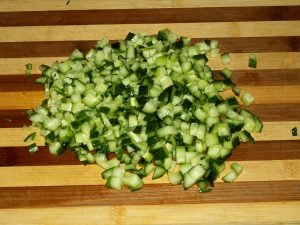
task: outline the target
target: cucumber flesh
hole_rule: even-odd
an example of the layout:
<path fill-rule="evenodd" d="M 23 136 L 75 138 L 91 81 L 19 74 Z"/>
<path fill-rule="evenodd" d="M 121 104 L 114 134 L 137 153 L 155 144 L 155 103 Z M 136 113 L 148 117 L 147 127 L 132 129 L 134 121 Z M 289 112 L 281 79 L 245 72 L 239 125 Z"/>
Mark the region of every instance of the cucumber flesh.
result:
<path fill-rule="evenodd" d="M 120 191 L 125 184 L 132 192 L 143 187 L 143 178 L 152 174 L 152 179 L 157 179 L 167 174 L 171 184 L 177 185 L 183 183 L 183 187 L 187 189 L 197 184 L 202 192 L 209 190 L 224 168 L 224 162 L 240 142 L 254 142 L 251 132 L 261 132 L 263 128 L 262 121 L 254 114 L 242 108 L 239 103 L 240 99 L 246 106 L 254 103 L 254 97 L 249 93 L 240 90 L 232 80 L 234 73 L 227 67 L 221 69 L 219 79 L 215 79 L 215 74 L 208 64 L 211 56 L 220 55 L 223 65 L 231 64 L 230 53 L 220 54 L 217 40 L 206 40 L 193 44 L 190 38 L 177 36 L 168 29 L 164 29 L 153 35 L 130 33 L 123 39 L 112 43 L 106 37 L 99 40 L 93 48 L 85 54 L 76 48 L 67 60 L 54 62 L 51 66 L 40 65 L 41 75 L 36 82 L 44 85 L 46 99 L 35 109 L 27 112 L 32 125 L 40 129 L 51 154 L 59 155 L 66 151 L 71 150 L 82 164 L 95 163 L 103 168 L 102 178 L 107 180 L 107 187 Z M 224 98 L 222 92 L 232 90 L 239 99 L 233 96 Z M 37 152 L 38 146 L 32 143 L 29 147 L 29 153 Z M 241 167 L 234 164 L 232 168 L 237 175 L 241 172 Z M 27 142 L 34 141 L 35 132 L 23 140 Z M 251 56 L 250 66 L 256 65 L 256 58 Z M 33 65 L 28 64 L 25 69 L 28 75 Z M 225 180 L 233 180 L 234 174 L 230 174 Z"/>

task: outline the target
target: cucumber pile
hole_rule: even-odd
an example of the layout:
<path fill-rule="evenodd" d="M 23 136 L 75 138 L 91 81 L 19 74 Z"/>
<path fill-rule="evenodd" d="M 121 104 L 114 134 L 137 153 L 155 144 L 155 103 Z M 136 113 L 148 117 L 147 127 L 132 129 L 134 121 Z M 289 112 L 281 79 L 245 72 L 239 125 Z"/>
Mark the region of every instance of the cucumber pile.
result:
<path fill-rule="evenodd" d="M 27 111 L 33 126 L 39 127 L 51 154 L 58 155 L 70 149 L 82 163 L 96 163 L 103 168 L 102 178 L 107 180 L 107 187 L 120 190 L 125 184 L 132 192 L 143 187 L 143 178 L 150 175 L 155 179 L 167 175 L 171 184 L 182 184 L 185 190 L 196 184 L 201 192 L 209 191 L 224 168 L 224 162 L 240 142 L 254 142 L 250 132 L 261 132 L 263 125 L 257 116 L 242 108 L 235 96 L 224 98 L 221 93 L 231 88 L 236 97 L 240 96 L 245 105 L 253 104 L 254 98 L 250 93 L 244 93 L 231 81 L 232 71 L 226 67 L 219 73 L 223 78 L 218 80 L 214 78 L 211 68 L 207 65 L 208 57 L 219 57 L 218 41 L 207 40 L 192 44 L 190 38 L 178 36 L 166 28 L 155 35 L 137 34 L 129 33 L 125 39 L 110 44 L 107 38 L 98 41 L 95 47 L 85 54 L 76 49 L 66 61 L 54 63 L 50 66 L 40 65 L 42 75 L 35 81 L 45 86 L 46 99 L 34 110 Z M 243 169 L 236 162 L 232 167 L 232 171 L 222 179 L 226 182 L 233 182 Z M 221 55 L 223 64 L 230 64 L 230 55 L 226 53 Z M 30 147 L 30 152 L 35 152 L 39 149 L 33 143 Z M 32 134 L 28 139 L 32 140 Z"/>

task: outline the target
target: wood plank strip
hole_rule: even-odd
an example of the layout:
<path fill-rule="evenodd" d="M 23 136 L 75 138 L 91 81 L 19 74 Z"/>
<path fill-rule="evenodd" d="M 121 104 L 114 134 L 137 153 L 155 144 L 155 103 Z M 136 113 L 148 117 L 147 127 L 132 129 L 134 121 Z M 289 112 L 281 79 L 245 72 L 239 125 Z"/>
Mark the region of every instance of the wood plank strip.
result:
<path fill-rule="evenodd" d="M 97 40 L 92 40 L 88 41 L 52 41 L 30 42 L 0 42 L 0 58 L 13 58 L 36 57 L 68 56 L 76 48 L 85 53 L 95 46 Z M 222 51 L 227 52 L 237 53 L 260 52 L 295 52 L 300 51 L 300 37 L 243 37 L 237 38 L 218 38 L 219 44 Z M 192 38 L 192 43 L 200 42 L 206 38 Z M 115 43 L 115 40 L 110 41 Z M 101 38 L 99 35 L 99 39 Z"/>
<path fill-rule="evenodd" d="M 255 87 L 251 86 L 239 86 L 243 91 L 247 91 L 251 93 L 255 98 L 255 104 L 296 104 L 300 103 L 300 94 L 299 96 L 300 85 L 292 85 L 288 86 L 283 86 L 285 87 L 277 86 L 259 86 Z M 31 92 L 30 90 L 26 92 L 0 92 L 0 110 L 23 109 L 28 109 L 37 107 L 41 103 L 44 98 L 44 92 L 36 91 Z M 231 91 L 227 91 L 223 93 L 224 98 L 225 97 L 233 96 L 233 93 Z M 280 90 L 280 95 L 278 95 L 278 90 Z"/>
<path fill-rule="evenodd" d="M 275 104 L 277 105 L 271 104 L 256 104 L 248 107 L 248 109 L 256 115 L 258 115 L 261 120 L 266 122 L 269 121 L 289 121 L 293 120 L 298 121 L 300 120 L 300 106 L 297 104 Z"/>
<path fill-rule="evenodd" d="M 44 89 L 44 85 L 38 84 L 34 81 L 41 75 L 34 74 L 29 77 L 24 74 L 22 75 L 17 75 L 13 76 L 9 75 L 4 75 L 0 76 L 0 91 L 3 92 L 9 92 L 11 91 L 16 92 L 35 91 L 43 91 Z"/>
<path fill-rule="evenodd" d="M 300 104 L 255 104 L 247 108 L 256 115 L 258 115 L 261 120 L 265 122 L 280 121 L 300 121 Z M 28 126 L 31 124 L 27 116 L 26 109 L 22 109 L 18 110 L 0 110 L 0 128 L 15 128 L 19 127 Z"/>
<path fill-rule="evenodd" d="M 72 1 L 67 5 L 67 1 L 55 0 L 50 1 L 52 2 L 40 2 L 33 0 L 14 0 L 13 2 L 9 0 L 2 0 L 1 3 L 0 11 L 4 12 L 25 11 L 43 11 L 66 10 L 81 10 L 104 9 L 140 9 L 163 8 L 186 8 L 209 7 L 234 7 L 257 6 L 292 6 L 299 5 L 299 1 L 295 0 L 271 0 L 273 1 L 247 0 L 242 1 L 236 0 L 217 0 L 212 3 L 211 1 L 207 0 L 184 0 L 180 1 L 170 0 L 165 0 L 158 2 L 154 0 L 139 1 L 131 0 L 123 1 L 119 0 L 111 2 L 93 0 L 79 1 Z"/>
<path fill-rule="evenodd" d="M 294 84 L 299 84 L 300 82 L 300 70 L 298 69 L 279 70 L 275 69 L 267 70 L 262 70 L 256 69 L 258 70 L 237 70 L 233 72 L 232 81 L 240 86 L 277 86 L 281 85 L 284 86 L 288 86 Z M 220 73 L 220 71 L 214 71 L 214 75 Z M 222 77 L 219 75 L 218 75 L 214 77 L 219 79 Z M 0 75 L 0 79 L 1 81 L 1 77 Z"/>
<path fill-rule="evenodd" d="M 28 126 L 31 124 L 29 120 L 28 119 L 26 111 L 27 111 L 26 109 L 22 109 L 20 110 L 0 110 L 0 127 L 3 128 L 24 127 L 22 126 L 26 125 L 24 126 Z"/>
<path fill-rule="evenodd" d="M 75 156 L 72 152 L 68 150 L 58 157 L 53 155 L 49 153 L 48 147 L 44 146 L 39 147 L 39 151 L 34 154 L 30 154 L 27 147 L 0 147 L 0 167 L 7 166 L 35 166 L 56 165 L 80 165 L 82 164 Z"/>
<path fill-rule="evenodd" d="M 246 22 L 222 22 L 200 23 L 177 23 L 147 24 L 147 26 L 141 24 L 125 24 L 103 25 L 83 25 L 41 26 L 9 27 L 0 27 L 0 42 L 21 42 L 44 41 L 95 40 L 99 39 L 104 36 L 106 36 L 110 39 L 114 40 L 123 39 L 129 31 L 136 33 L 144 32 L 150 34 L 156 33 L 162 29 L 168 28 L 178 35 L 185 36 L 192 38 L 211 38 L 234 37 L 258 37 L 291 36 L 300 36 L 300 20 L 294 21 L 268 21 Z M 31 35 L 33 34 L 40 34 L 38 35 Z"/>
<path fill-rule="evenodd" d="M 291 85 L 300 85 L 300 69 L 278 70 L 258 70 L 235 70 L 232 78 L 233 82 L 241 86 L 267 86 L 282 85 L 286 86 Z M 11 92 L 34 91 L 44 91 L 44 86 L 36 83 L 35 80 L 41 75 L 34 74 L 29 77 L 22 75 L 0 75 L 0 92 Z M 220 71 L 213 71 L 214 75 L 216 79 L 223 79 L 220 75 Z"/>
<path fill-rule="evenodd" d="M 26 92 L 0 92 L 0 110 L 7 109 L 29 109 L 37 107 L 41 103 L 44 98 L 44 92 L 40 91 L 30 91 Z"/>
<path fill-rule="evenodd" d="M 2 50 L 0 53 L 0 58 L 10 58 L 33 57 L 65 56 L 68 56 L 73 50 L 77 48 L 82 51 L 86 52 L 94 46 L 97 40 L 92 40 L 90 41 L 54 41 L 32 42 L 1 42 L 0 46 Z M 218 38 L 219 44 L 222 51 L 227 52 L 245 53 L 250 52 L 296 52 L 300 50 L 300 37 L 242 37 L 238 38 Z M 206 38 L 193 38 L 192 43 L 200 42 Z M 115 43 L 115 40 L 110 41 Z"/>
<path fill-rule="evenodd" d="M 300 136 L 292 136 L 291 131 L 292 127 L 300 127 L 300 121 L 287 121 L 283 122 L 264 122 L 264 128 L 262 133 L 254 133 L 253 136 L 256 141 L 265 141 L 286 140 L 300 140 Z M 28 144 L 23 141 L 26 136 L 35 131 L 35 132 L 39 133 L 39 130 L 37 128 L 27 127 L 22 128 L 0 128 L 0 147 L 8 147 L 27 146 Z M 35 142 L 40 146 L 44 146 L 44 140 L 41 135 L 37 135 Z"/>
<path fill-rule="evenodd" d="M 233 153 L 227 160 L 233 161 L 238 160 L 236 161 L 241 161 L 248 160 L 246 161 L 271 160 L 282 160 L 295 159 L 299 159 L 300 153 L 299 151 L 300 147 L 300 141 L 274 141 L 270 142 L 267 141 L 257 142 L 255 144 L 247 143 L 243 143 L 238 146 Z"/>
<path fill-rule="evenodd" d="M 104 186 L 72 186 L 36 187 L 30 187 L 0 188 L 0 197 L 2 200 L 0 203 L 0 209 L 9 208 L 20 208 L 55 207 L 58 205 L 61 207 L 71 207 L 84 205 L 87 206 L 92 206 L 133 205 L 192 204 L 223 203 L 269 202 L 280 201 L 300 201 L 300 181 L 288 181 L 282 182 L 273 181 L 271 182 L 238 182 L 230 184 L 222 183 L 217 183 L 211 193 L 199 193 L 196 187 L 184 191 L 181 186 L 173 186 L 170 184 L 150 185 L 145 185 L 141 191 L 134 192 L 124 189 L 116 195 L 116 192 L 108 189 Z"/>
<path fill-rule="evenodd" d="M 254 140 L 261 141 L 259 140 L 266 141 L 285 140 L 300 140 L 300 136 L 292 136 L 291 131 L 292 128 L 296 126 L 296 127 L 300 127 L 300 121 L 288 121 L 284 122 L 264 122 L 264 125 L 262 133 L 253 133 L 253 135 L 252 136 L 256 139 Z"/>
<path fill-rule="evenodd" d="M 260 203 L 256 202 L 250 203 L 219 203 L 197 204 L 169 204 L 157 206 L 156 205 L 130 206 L 89 206 L 67 207 L 13 209 L 2 209 L 0 212 L 0 223 L 4 225 L 16 224 L 29 225 L 35 225 L 42 224 L 47 225 L 54 224 L 58 225 L 73 224 L 81 225 L 86 224 L 92 224 L 99 220 L 104 225 L 138 225 L 143 224 L 162 225 L 178 225 L 199 224 L 199 221 L 206 221 L 200 224 L 208 225 L 212 224 L 216 225 L 225 224 L 259 225 L 263 224 L 267 225 L 276 224 L 300 224 L 300 218 L 299 209 L 300 201 L 285 201 L 283 202 L 276 202 Z"/>
<path fill-rule="evenodd" d="M 81 165 L 57 165 L 55 166 L 27 166 L 5 167 L 0 167 L 1 182 L 0 187 L 17 187 L 40 186 L 61 186 L 84 185 L 104 185 L 106 180 L 102 180 L 100 176 L 103 169 L 95 165 L 89 165 L 85 166 Z M 300 181 L 300 160 L 269 160 L 265 161 L 235 161 L 243 165 L 244 169 L 242 174 L 238 178 L 237 182 L 264 181 L 289 181 L 293 180 Z M 144 179 L 145 184 L 162 184 L 169 183 L 167 176 L 163 176 L 162 178 L 156 180 L 152 180 L 150 175 Z M 228 161 L 225 169 L 222 174 L 222 176 L 230 171 L 230 161 Z M 220 177 L 216 182 L 223 182 Z"/>
<path fill-rule="evenodd" d="M 0 136 L 0 146 L 3 147 L 8 147 L 13 146 L 11 147 L 18 146 L 27 146 L 30 144 L 25 143 L 24 140 L 29 134 L 33 132 L 37 132 L 38 134 L 39 130 L 37 128 L 27 127 L 23 127 L 21 128 L 0 128 L 0 134 L 2 135 L 2 139 Z M 37 134 L 35 141 L 38 144 L 36 145 L 42 146 L 46 143 L 44 143 L 44 139 L 42 136 L 38 135 Z"/>
<path fill-rule="evenodd" d="M 256 53 L 257 61 L 257 70 L 282 69 L 300 69 L 300 52 L 269 52 L 267 53 Z M 25 65 L 28 63 L 32 63 L 33 67 L 32 72 L 34 74 L 40 74 L 39 65 L 44 64 L 50 65 L 56 61 L 62 61 L 66 59 L 66 57 L 30 57 L 26 58 L 4 58 L 0 60 L 0 75 L 23 75 L 25 70 Z M 230 53 L 231 63 L 227 67 L 233 70 L 246 70 L 253 71 L 256 69 L 248 68 L 249 53 Z M 219 56 L 215 56 L 213 57 L 209 57 L 208 65 L 214 70 L 220 70 L 224 68 Z"/>
<path fill-rule="evenodd" d="M 252 93 L 255 98 L 255 104 L 284 104 L 282 103 L 288 104 L 299 103 L 300 97 L 298 98 L 300 90 L 298 85 L 288 86 L 283 86 L 277 85 L 279 86 L 257 86 L 259 87 L 251 86 L 240 86 L 240 88 L 244 91 L 246 91 Z M 233 95 L 228 91 L 229 92 L 224 92 L 224 96 L 228 97 Z M 278 93 L 279 91 L 280 89 L 280 93 Z"/>
<path fill-rule="evenodd" d="M 277 141 L 269 142 L 265 141 L 255 142 L 255 145 L 247 143 L 243 143 L 236 148 L 234 152 L 229 158 L 230 161 L 248 161 L 271 160 L 283 160 L 300 159 L 300 141 Z M 27 147 L 0 147 L 0 166 L 32 166 L 55 165 L 79 165 L 81 164 L 71 151 L 67 151 L 59 157 L 51 155 L 49 152 L 47 147 L 41 146 L 39 151 L 34 154 L 30 154 Z"/>
<path fill-rule="evenodd" d="M 61 25 L 77 25 L 100 24 L 135 24 L 164 23 L 182 23 L 205 22 L 230 22 L 253 21 L 261 21 L 296 20 L 300 19 L 299 11 L 300 7 L 298 6 L 271 6 L 267 7 L 233 7 L 193 8 L 152 9 L 123 9 L 101 10 L 91 10 L 47 11 L 15 12 L 4 12 L 0 13 L 0 26 L 4 27 L 9 26 L 38 26 Z"/>
<path fill-rule="evenodd" d="M 234 37 L 232 38 L 218 38 L 219 44 L 222 51 L 227 52 L 239 53 L 254 52 L 287 52 L 300 51 L 300 37 L 240 37 Z M 199 41 L 204 39 L 195 39 L 195 41 Z"/>

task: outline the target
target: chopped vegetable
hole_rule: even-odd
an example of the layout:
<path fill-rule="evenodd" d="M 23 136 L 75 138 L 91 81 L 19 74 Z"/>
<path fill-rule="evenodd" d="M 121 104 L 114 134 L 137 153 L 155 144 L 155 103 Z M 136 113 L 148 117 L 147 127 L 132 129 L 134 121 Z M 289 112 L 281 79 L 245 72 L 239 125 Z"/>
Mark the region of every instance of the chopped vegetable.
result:
<path fill-rule="evenodd" d="M 221 74 L 225 79 L 231 79 L 232 75 L 232 71 L 226 67 L 221 71 L 220 75 Z"/>
<path fill-rule="evenodd" d="M 247 106 L 248 106 L 254 103 L 254 99 L 255 100 L 251 93 L 247 92 L 246 92 L 242 94 L 241 99 L 243 103 Z"/>
<path fill-rule="evenodd" d="M 232 163 L 231 165 L 231 169 L 238 175 L 240 175 L 243 169 L 243 168 L 240 164 L 236 163 Z"/>
<path fill-rule="evenodd" d="M 28 149 L 29 153 L 33 154 L 34 153 L 38 151 L 38 145 L 37 147 L 36 143 L 34 143 L 30 145 L 29 144 Z"/>
<path fill-rule="evenodd" d="M 257 66 L 257 62 L 256 55 L 254 54 L 250 54 L 249 56 L 248 67 L 256 68 Z"/>
<path fill-rule="evenodd" d="M 298 136 L 298 134 L 297 127 L 293 127 L 295 128 L 292 128 L 291 133 L 292 131 L 292 136 Z"/>
<path fill-rule="evenodd" d="M 229 172 L 223 177 L 222 178 L 223 181 L 227 183 L 230 183 L 237 179 L 237 178 L 241 173 L 243 171 L 243 167 L 240 164 L 236 163 L 232 163 L 231 165 L 231 169 L 233 169 Z"/>
<path fill-rule="evenodd" d="M 232 89 L 233 93 L 237 96 L 239 97 L 241 93 L 240 87 L 239 89 L 237 86 L 233 86 Z"/>
<path fill-rule="evenodd" d="M 32 66 L 32 64 L 30 63 L 25 65 L 26 69 L 25 73 L 27 77 L 31 76 Z"/>
<path fill-rule="evenodd" d="M 230 64 L 230 57 L 229 53 L 225 53 L 221 54 L 221 60 L 224 65 L 226 64 Z"/>
<path fill-rule="evenodd" d="M 36 136 L 36 132 L 34 132 L 30 134 L 24 139 L 24 142 L 30 142 L 34 140 Z"/>
<path fill-rule="evenodd" d="M 32 125 L 40 129 L 51 154 L 58 155 L 70 149 L 83 164 L 95 163 L 103 168 L 102 178 L 107 180 L 106 186 L 120 191 L 125 184 L 132 192 L 143 187 L 143 178 L 147 176 L 157 179 L 167 175 L 171 184 L 176 185 L 182 184 L 185 190 L 197 184 L 201 193 L 210 191 L 215 181 L 224 169 L 226 159 L 240 142 L 254 142 L 250 132 L 261 132 L 263 126 L 258 117 L 241 107 L 235 97 L 222 98 L 222 92 L 232 88 L 237 96 L 241 92 L 231 80 L 232 72 L 226 67 L 220 72 L 224 79 L 214 80 L 212 70 L 207 64 L 209 55 L 219 54 L 218 41 L 207 40 L 191 45 L 191 38 L 179 37 L 166 28 L 153 35 L 128 33 L 125 39 L 111 44 L 107 38 L 98 41 L 95 47 L 85 54 L 76 49 L 64 62 L 55 62 L 50 66 L 40 65 L 42 75 L 36 81 L 44 85 L 47 98 L 35 109 L 28 112 Z M 226 182 L 232 182 L 243 169 L 237 164 L 233 164 L 231 173 L 222 179 Z M 254 99 L 250 93 L 244 93 L 241 100 L 247 105 L 253 103 Z M 220 57 L 224 65 L 230 63 L 229 53 L 225 53 Z M 39 149 L 33 143 L 28 150 L 33 153 Z M 24 140 L 31 140 L 35 134 Z"/>
<path fill-rule="evenodd" d="M 228 173 L 223 177 L 222 176 L 222 180 L 226 183 L 231 183 L 236 180 L 238 175 L 237 175 L 235 171 L 231 171 Z"/>

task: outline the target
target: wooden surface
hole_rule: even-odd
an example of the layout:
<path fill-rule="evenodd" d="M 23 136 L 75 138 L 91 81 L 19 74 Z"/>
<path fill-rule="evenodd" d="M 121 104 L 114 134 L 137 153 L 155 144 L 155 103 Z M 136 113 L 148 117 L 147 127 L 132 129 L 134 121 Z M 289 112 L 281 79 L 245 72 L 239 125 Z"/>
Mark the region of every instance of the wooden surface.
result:
<path fill-rule="evenodd" d="M 164 0 L 126 1 L 70 0 L 69 4 L 62 0 L 45 1 L 31 0 L 1 0 L 0 6 L 0 224 L 109 224 L 170 224 L 271 224 L 300 224 L 300 136 L 295 137 L 291 136 L 291 128 L 297 126 L 300 132 L 300 0 L 219 0 L 215 1 L 203 0 Z M 108 190 L 100 178 L 101 169 L 95 165 L 81 166 L 70 152 L 58 157 L 49 155 L 41 137 L 37 141 L 42 149 L 35 155 L 28 154 L 23 138 L 33 129 L 24 127 L 29 124 L 26 115 L 26 110 L 35 107 L 43 97 L 43 88 L 33 82 L 39 75 L 38 65 L 50 63 L 55 60 L 66 58 L 74 48 L 78 48 L 85 52 L 95 44 L 96 40 L 105 35 L 112 40 L 123 38 L 129 31 L 155 33 L 159 30 L 167 27 L 179 34 L 192 37 L 194 42 L 207 38 L 218 39 L 222 52 L 231 52 L 232 62 L 229 66 L 234 70 L 234 81 L 253 94 L 257 100 L 249 109 L 260 116 L 265 125 L 264 133 L 255 135 L 257 144 L 244 144 L 238 147 L 229 159 L 226 170 L 231 162 L 240 162 L 244 167 L 244 172 L 234 184 L 226 184 L 218 180 L 212 193 L 198 194 L 196 187 L 184 192 L 181 186 L 170 186 L 166 177 L 153 181 L 147 177 L 145 188 L 133 193 L 125 189 L 120 192 Z M 256 53 L 259 67 L 255 70 L 247 67 L 248 53 Z M 27 79 L 24 74 L 25 64 L 33 63 L 33 76 Z M 210 66 L 219 71 L 222 67 L 218 58 L 210 58 Z"/>

